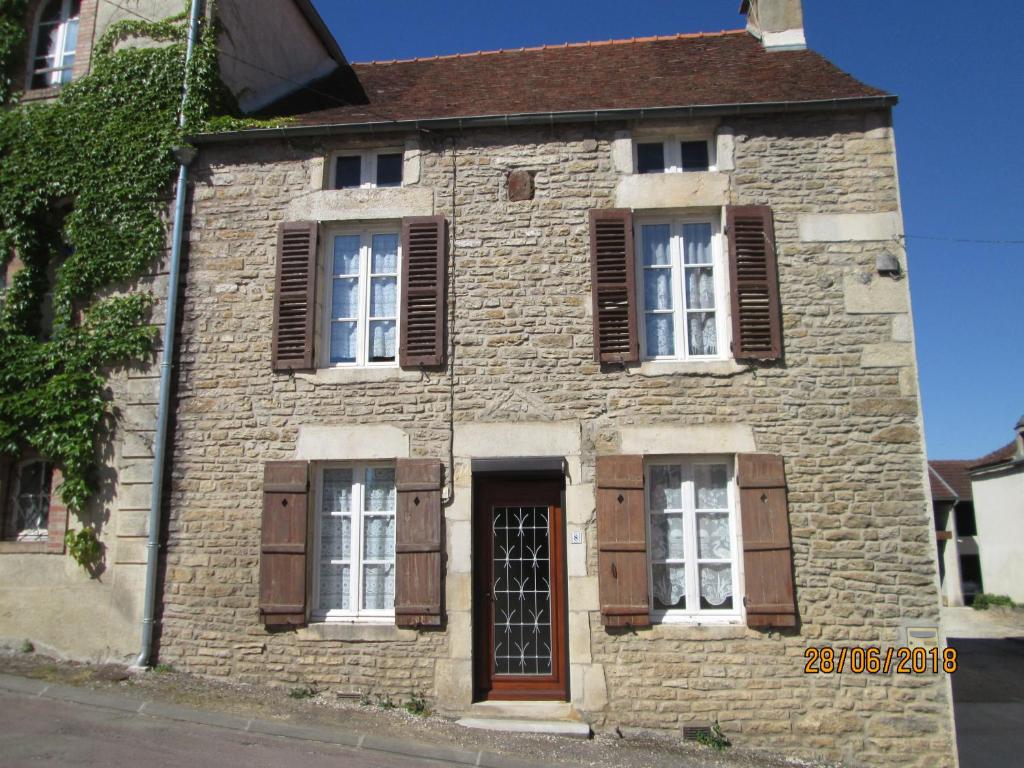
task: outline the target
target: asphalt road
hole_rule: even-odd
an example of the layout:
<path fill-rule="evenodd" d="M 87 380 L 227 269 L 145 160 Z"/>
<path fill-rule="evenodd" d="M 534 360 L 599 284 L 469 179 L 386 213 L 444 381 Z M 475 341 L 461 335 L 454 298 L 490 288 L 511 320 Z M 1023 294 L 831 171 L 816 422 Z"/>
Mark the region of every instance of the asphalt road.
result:
<path fill-rule="evenodd" d="M 288 766 L 307 768 L 410 768 L 414 766 L 442 766 L 451 764 L 428 760 L 403 757 L 296 739 L 269 736 L 167 720 L 0 691 L 0 764 L 6 768 L 38 768 L 56 766 L 127 768 L 206 768 L 282 768 Z"/>
<path fill-rule="evenodd" d="M 960 768 L 1020 768 L 1024 753 L 1024 637 L 1000 639 L 948 639 L 949 645 L 957 649 L 959 669 L 952 678 Z"/>

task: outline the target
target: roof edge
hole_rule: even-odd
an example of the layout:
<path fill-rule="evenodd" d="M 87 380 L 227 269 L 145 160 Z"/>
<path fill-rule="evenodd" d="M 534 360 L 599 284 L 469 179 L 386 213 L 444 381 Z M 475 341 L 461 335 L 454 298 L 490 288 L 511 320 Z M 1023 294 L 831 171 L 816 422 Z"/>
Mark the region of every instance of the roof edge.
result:
<path fill-rule="evenodd" d="M 898 104 L 898 95 L 888 94 L 877 96 L 855 97 L 808 101 L 768 102 L 757 102 L 679 107 L 655 107 L 505 114 L 313 125 L 284 126 L 272 128 L 259 128 L 213 133 L 200 133 L 187 137 L 194 144 L 227 143 L 243 137 L 247 140 L 258 139 L 417 130 L 521 126 L 681 117 L 727 116 L 754 114 L 774 114 L 790 112 L 860 110 L 890 108 Z"/>
<path fill-rule="evenodd" d="M 961 499 L 958 494 L 935 467 L 929 461 L 929 470 L 949 492 L 952 497 L 947 497 L 957 502 Z M 943 501 L 948 499 L 939 499 Z"/>
<path fill-rule="evenodd" d="M 332 58 L 343 66 L 350 65 L 337 41 L 310 0 L 292 0 L 316 33 Z"/>

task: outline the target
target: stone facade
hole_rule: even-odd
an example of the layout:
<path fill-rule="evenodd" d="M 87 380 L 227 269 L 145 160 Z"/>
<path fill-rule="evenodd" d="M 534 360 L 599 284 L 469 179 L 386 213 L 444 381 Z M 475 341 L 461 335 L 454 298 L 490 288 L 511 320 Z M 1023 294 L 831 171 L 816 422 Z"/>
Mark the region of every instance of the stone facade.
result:
<path fill-rule="evenodd" d="M 369 137 L 206 146 L 197 164 L 180 358 L 160 659 L 193 672 L 248 682 L 325 685 L 346 692 L 426 693 L 443 712 L 463 712 L 472 708 L 472 461 L 477 458 L 556 455 L 566 459 L 566 526 L 586 542 L 567 551 L 571 705 L 598 729 L 675 731 L 683 724 L 717 718 L 734 743 L 874 765 L 942 766 L 955 763 L 949 681 L 942 675 L 804 675 L 807 646 L 905 646 L 907 626 L 938 627 L 938 590 L 907 282 L 877 275 L 875 258 L 887 251 L 905 263 L 891 122 L 885 112 L 836 113 L 737 118 L 705 127 L 717 137 L 719 168 L 702 183 L 659 193 L 652 177 L 629 176 L 629 141 L 643 132 L 686 134 L 692 124 L 618 125 L 468 131 L 452 136 L 427 132 L 406 141 L 406 186 L 400 189 L 324 191 L 324 161 L 332 151 L 383 145 Z M 603 628 L 597 596 L 594 467 L 596 454 L 739 453 L 754 450 L 785 456 L 800 627 L 780 634 L 730 626 L 659 625 L 633 633 Z M 268 633 L 257 619 L 263 462 L 329 456 L 309 445 L 343 445 L 335 459 L 374 455 L 373 428 L 404 434 L 390 453 L 454 460 L 453 496 L 446 510 L 446 626 L 437 632 L 331 625 Z M 634 201 L 652 209 L 763 203 L 774 209 L 783 314 L 785 361 L 761 366 L 724 362 L 601 367 L 593 361 L 588 211 Z M 369 220 L 424 213 L 444 214 L 452 230 L 448 303 L 453 317 L 453 372 L 323 370 L 315 374 L 275 374 L 270 367 L 277 224 L 289 220 Z M 517 169 L 533 174 L 534 198 L 510 202 L 506 179 Z"/>

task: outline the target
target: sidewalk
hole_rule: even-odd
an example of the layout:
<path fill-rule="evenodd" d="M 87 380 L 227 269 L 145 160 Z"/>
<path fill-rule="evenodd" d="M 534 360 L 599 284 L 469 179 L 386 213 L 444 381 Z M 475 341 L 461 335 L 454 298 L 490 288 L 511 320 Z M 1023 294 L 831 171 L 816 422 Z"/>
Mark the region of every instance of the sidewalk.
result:
<path fill-rule="evenodd" d="M 601 768 L 641 768 L 669 766 L 676 768 L 741 768 L 812 765 L 805 761 L 790 761 L 774 755 L 733 748 L 720 752 L 699 745 L 646 734 L 627 733 L 625 738 L 604 734 L 588 740 L 538 735 L 498 733 L 466 729 L 443 717 L 414 715 L 396 707 L 368 706 L 324 692 L 314 693 L 305 688 L 285 689 L 253 686 L 203 679 L 165 669 L 128 676 L 120 667 L 99 667 L 56 661 L 32 654 L 0 654 L 0 690 L 134 715 L 351 748 L 366 752 L 445 762 L 452 765 L 488 766 L 494 768 L 554 768 L 568 765 Z"/>

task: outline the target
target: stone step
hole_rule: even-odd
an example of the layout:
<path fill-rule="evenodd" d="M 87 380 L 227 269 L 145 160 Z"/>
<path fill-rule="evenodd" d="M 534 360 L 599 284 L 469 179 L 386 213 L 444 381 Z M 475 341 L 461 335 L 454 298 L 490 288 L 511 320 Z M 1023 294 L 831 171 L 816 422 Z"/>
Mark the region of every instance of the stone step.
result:
<path fill-rule="evenodd" d="M 588 739 L 591 735 L 590 725 L 576 721 L 497 718 L 467 717 L 457 721 L 458 725 L 469 728 L 511 733 L 527 733 Z"/>
<path fill-rule="evenodd" d="M 574 721 L 579 722 L 581 718 L 570 703 L 557 701 L 484 701 L 473 703 L 468 713 L 469 717 L 489 719 L 498 719 Z"/>

